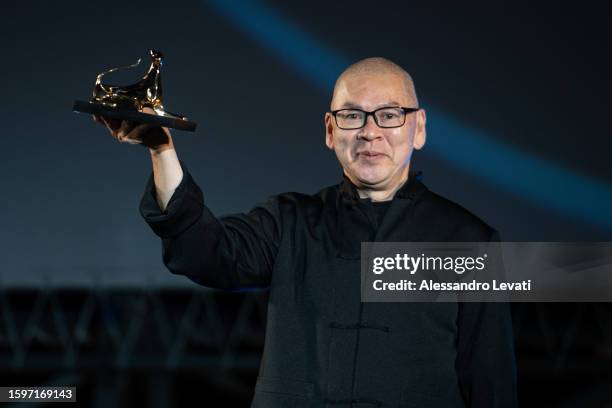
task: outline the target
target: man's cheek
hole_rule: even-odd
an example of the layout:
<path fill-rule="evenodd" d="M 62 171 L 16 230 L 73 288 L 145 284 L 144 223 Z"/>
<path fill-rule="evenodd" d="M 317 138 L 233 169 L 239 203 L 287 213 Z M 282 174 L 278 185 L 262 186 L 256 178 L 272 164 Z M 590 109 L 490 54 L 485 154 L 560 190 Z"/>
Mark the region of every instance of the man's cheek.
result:
<path fill-rule="evenodd" d="M 349 143 L 345 140 L 341 140 L 338 145 L 341 155 L 345 160 L 349 160 L 350 162 L 353 158 L 354 160 Z"/>

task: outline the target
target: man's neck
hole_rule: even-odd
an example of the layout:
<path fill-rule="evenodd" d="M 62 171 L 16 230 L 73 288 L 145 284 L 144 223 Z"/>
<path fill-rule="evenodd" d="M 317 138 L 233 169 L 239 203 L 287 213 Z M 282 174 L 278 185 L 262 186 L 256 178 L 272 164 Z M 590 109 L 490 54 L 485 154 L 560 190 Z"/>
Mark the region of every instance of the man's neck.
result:
<path fill-rule="evenodd" d="M 388 187 L 378 188 L 364 185 L 360 183 L 353 182 L 357 189 L 360 198 L 368 198 L 375 202 L 392 200 L 396 193 L 404 184 L 407 181 L 409 172 L 409 166 L 405 167 L 404 171 L 400 172 L 397 178 L 397 181 L 393 180 L 388 183 Z"/>

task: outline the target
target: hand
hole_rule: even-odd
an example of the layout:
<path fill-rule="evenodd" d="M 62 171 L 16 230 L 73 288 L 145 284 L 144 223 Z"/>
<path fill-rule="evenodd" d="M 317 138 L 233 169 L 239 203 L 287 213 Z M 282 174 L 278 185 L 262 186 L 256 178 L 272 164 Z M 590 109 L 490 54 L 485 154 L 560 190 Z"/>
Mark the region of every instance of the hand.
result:
<path fill-rule="evenodd" d="M 139 144 L 148 147 L 152 153 L 158 153 L 174 147 L 169 129 L 158 125 L 145 123 L 141 124 L 128 121 L 109 118 L 97 115 L 93 115 L 93 119 L 107 128 L 113 137 L 122 143 Z M 151 108 L 143 108 L 144 113 L 156 114 Z"/>

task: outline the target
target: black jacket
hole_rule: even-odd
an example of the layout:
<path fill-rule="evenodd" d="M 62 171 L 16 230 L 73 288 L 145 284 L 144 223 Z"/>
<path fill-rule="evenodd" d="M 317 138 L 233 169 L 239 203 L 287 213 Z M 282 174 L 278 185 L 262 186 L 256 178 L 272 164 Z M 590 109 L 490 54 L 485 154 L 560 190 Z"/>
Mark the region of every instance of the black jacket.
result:
<path fill-rule="evenodd" d="M 360 303 L 360 242 L 365 241 L 486 241 L 499 239 L 496 231 L 462 207 L 428 190 L 417 173 L 411 172 L 408 180 L 395 195 L 379 227 L 368 206 L 361 206 L 356 188 L 345 175 L 340 184 L 325 188 L 313 195 L 286 193 L 274 196 L 254 207 L 249 213 L 215 217 L 205 205 L 202 193 L 182 161 L 184 176 L 163 214 L 155 199 L 155 189 L 151 173 L 140 207 L 141 214 L 156 234 L 162 238 L 163 262 L 171 272 L 186 276 L 202 285 L 217 288 L 267 287 L 270 291 L 264 351 L 252 405 L 257 408 L 305 407 L 354 408 L 381 407 L 468 407 L 491 408 L 516 406 L 516 375 L 509 305 L 498 303 Z"/>

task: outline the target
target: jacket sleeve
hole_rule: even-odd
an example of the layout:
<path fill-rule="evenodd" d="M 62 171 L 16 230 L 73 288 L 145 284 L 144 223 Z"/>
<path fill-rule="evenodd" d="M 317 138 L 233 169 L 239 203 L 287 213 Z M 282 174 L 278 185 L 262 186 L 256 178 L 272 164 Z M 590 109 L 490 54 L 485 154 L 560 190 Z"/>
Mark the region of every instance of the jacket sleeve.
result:
<path fill-rule="evenodd" d="M 456 367 L 458 374 L 461 391 L 466 402 L 466 407 L 473 408 L 513 408 L 518 407 L 516 383 L 516 368 L 510 307 L 509 303 L 475 302 L 463 302 L 459 304 L 458 321 L 458 338 Z M 494 230 L 489 241 L 499 241 L 499 234 Z"/>
<path fill-rule="evenodd" d="M 165 211 L 162 212 L 157 202 L 153 174 L 149 177 L 140 205 L 140 213 L 156 235 L 161 238 L 163 263 L 172 273 L 183 275 L 202 285 L 222 289 L 235 289 L 255 287 L 268 287 L 280 239 L 280 214 L 277 197 L 272 197 L 265 202 L 257 205 L 246 214 L 235 214 L 216 218 L 205 205 L 202 191 L 195 182 L 184 163 L 180 161 L 183 172 L 183 178 L 171 198 Z"/>

